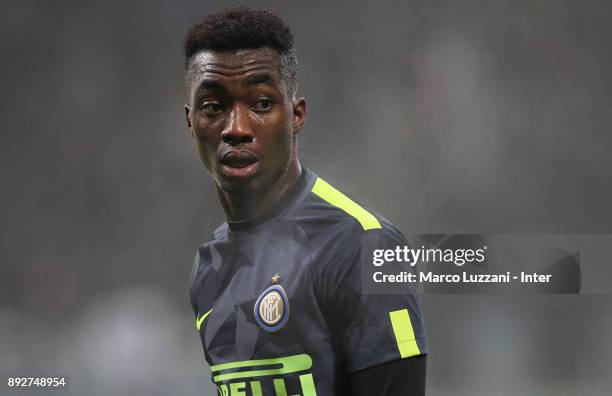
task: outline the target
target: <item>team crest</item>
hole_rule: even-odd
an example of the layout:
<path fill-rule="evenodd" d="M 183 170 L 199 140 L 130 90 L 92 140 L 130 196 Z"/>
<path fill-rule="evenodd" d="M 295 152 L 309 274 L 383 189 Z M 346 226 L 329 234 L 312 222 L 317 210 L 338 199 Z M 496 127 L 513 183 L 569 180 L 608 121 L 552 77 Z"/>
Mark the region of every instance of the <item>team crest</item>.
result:
<path fill-rule="evenodd" d="M 260 295 L 255 304 L 254 309 L 255 317 L 258 324 L 261 328 L 268 332 L 277 332 L 285 326 L 288 320 L 290 311 L 288 299 L 285 291 L 281 285 L 274 284 L 269 287 Z"/>

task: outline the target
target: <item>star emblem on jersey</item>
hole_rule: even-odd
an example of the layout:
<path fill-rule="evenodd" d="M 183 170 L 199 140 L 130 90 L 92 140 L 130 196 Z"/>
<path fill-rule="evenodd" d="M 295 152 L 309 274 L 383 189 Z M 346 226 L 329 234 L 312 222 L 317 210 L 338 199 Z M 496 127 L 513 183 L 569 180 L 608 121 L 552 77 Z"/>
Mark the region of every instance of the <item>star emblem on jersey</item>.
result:
<path fill-rule="evenodd" d="M 264 290 L 264 291 L 258 298 L 254 307 L 254 312 L 256 320 L 259 326 L 264 330 L 271 333 L 281 330 L 286 324 L 288 320 L 290 311 L 289 302 L 285 291 L 282 286 L 275 284 Z"/>
<path fill-rule="evenodd" d="M 279 273 L 276 273 L 272 278 L 272 283 L 274 284 L 278 284 L 279 282 L 280 277 Z"/>

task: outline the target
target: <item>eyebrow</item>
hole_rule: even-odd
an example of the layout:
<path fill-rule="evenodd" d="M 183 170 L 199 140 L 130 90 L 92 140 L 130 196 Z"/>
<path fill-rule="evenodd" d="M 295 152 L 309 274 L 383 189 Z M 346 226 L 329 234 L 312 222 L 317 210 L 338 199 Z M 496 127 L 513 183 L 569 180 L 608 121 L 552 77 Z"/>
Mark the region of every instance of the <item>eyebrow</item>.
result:
<path fill-rule="evenodd" d="M 196 91 L 200 91 L 209 89 L 211 90 L 218 89 L 222 90 L 225 89 L 223 85 L 219 81 L 212 79 L 204 79 L 199 83 Z"/>
<path fill-rule="evenodd" d="M 254 73 L 249 75 L 245 78 L 244 85 L 252 85 L 263 84 L 272 85 L 274 80 L 270 73 Z"/>
<path fill-rule="evenodd" d="M 273 85 L 274 79 L 270 73 L 264 72 L 254 73 L 247 76 L 244 81 L 243 84 L 248 86 L 260 84 Z M 200 92 L 206 90 L 225 90 L 224 85 L 215 79 L 204 79 L 200 81 L 197 87 L 196 92 Z"/>

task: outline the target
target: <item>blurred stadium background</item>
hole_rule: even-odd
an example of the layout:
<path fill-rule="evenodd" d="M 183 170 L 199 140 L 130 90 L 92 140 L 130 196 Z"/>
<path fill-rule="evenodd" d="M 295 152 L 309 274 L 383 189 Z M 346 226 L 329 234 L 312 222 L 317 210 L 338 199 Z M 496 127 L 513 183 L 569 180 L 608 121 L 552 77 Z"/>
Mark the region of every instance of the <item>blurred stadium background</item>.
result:
<path fill-rule="evenodd" d="M 225 4 L 218 1 L 57 2 L 3 1 L 0 22 L 2 61 L 0 176 L 2 181 L 0 251 L 0 374 L 69 374 L 71 395 L 214 395 L 187 297 L 187 277 L 195 250 L 223 219 L 213 186 L 201 166 L 184 124 L 181 41 L 187 28 L 201 16 Z M 314 3 L 253 2 L 281 14 L 293 29 L 300 58 L 300 91 L 309 101 L 309 117 L 300 141 L 304 164 L 389 217 L 406 233 L 595 233 L 612 232 L 611 36 L 610 1 L 543 1 L 436 1 Z M 612 294 L 573 296 L 478 296 L 428 295 L 423 298 L 431 351 L 428 395 L 605 395 L 612 389 Z"/>

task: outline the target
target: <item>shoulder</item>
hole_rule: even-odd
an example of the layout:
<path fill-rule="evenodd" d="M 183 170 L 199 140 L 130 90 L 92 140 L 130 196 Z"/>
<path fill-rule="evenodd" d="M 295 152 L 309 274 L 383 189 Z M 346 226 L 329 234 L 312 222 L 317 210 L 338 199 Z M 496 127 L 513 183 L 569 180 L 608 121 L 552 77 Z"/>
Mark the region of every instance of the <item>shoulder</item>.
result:
<path fill-rule="evenodd" d="M 223 223 L 216 228 L 212 234 L 209 240 L 201 245 L 196 252 L 189 278 L 189 286 L 191 290 L 193 288 L 199 273 L 201 272 L 201 262 L 213 262 L 214 246 L 216 244 L 227 240 L 227 236 L 228 228 L 227 223 Z"/>
<path fill-rule="evenodd" d="M 316 267 L 330 275 L 328 271 L 333 271 L 337 276 L 349 269 L 345 265 L 354 265 L 359 257 L 360 251 L 366 242 L 369 246 L 372 243 L 397 246 L 407 244 L 405 237 L 392 223 L 357 199 L 318 176 L 314 175 L 308 187 L 308 192 L 300 203 L 286 218 L 299 227 L 310 242 L 313 259 Z"/>
<path fill-rule="evenodd" d="M 362 236 L 368 234 L 377 234 L 402 241 L 405 239 L 401 232 L 388 220 L 357 199 L 315 174 L 308 186 L 309 191 L 299 205 L 290 214 L 287 219 L 293 222 L 301 228 L 310 240 L 331 239 L 338 243 L 358 243 Z"/>

